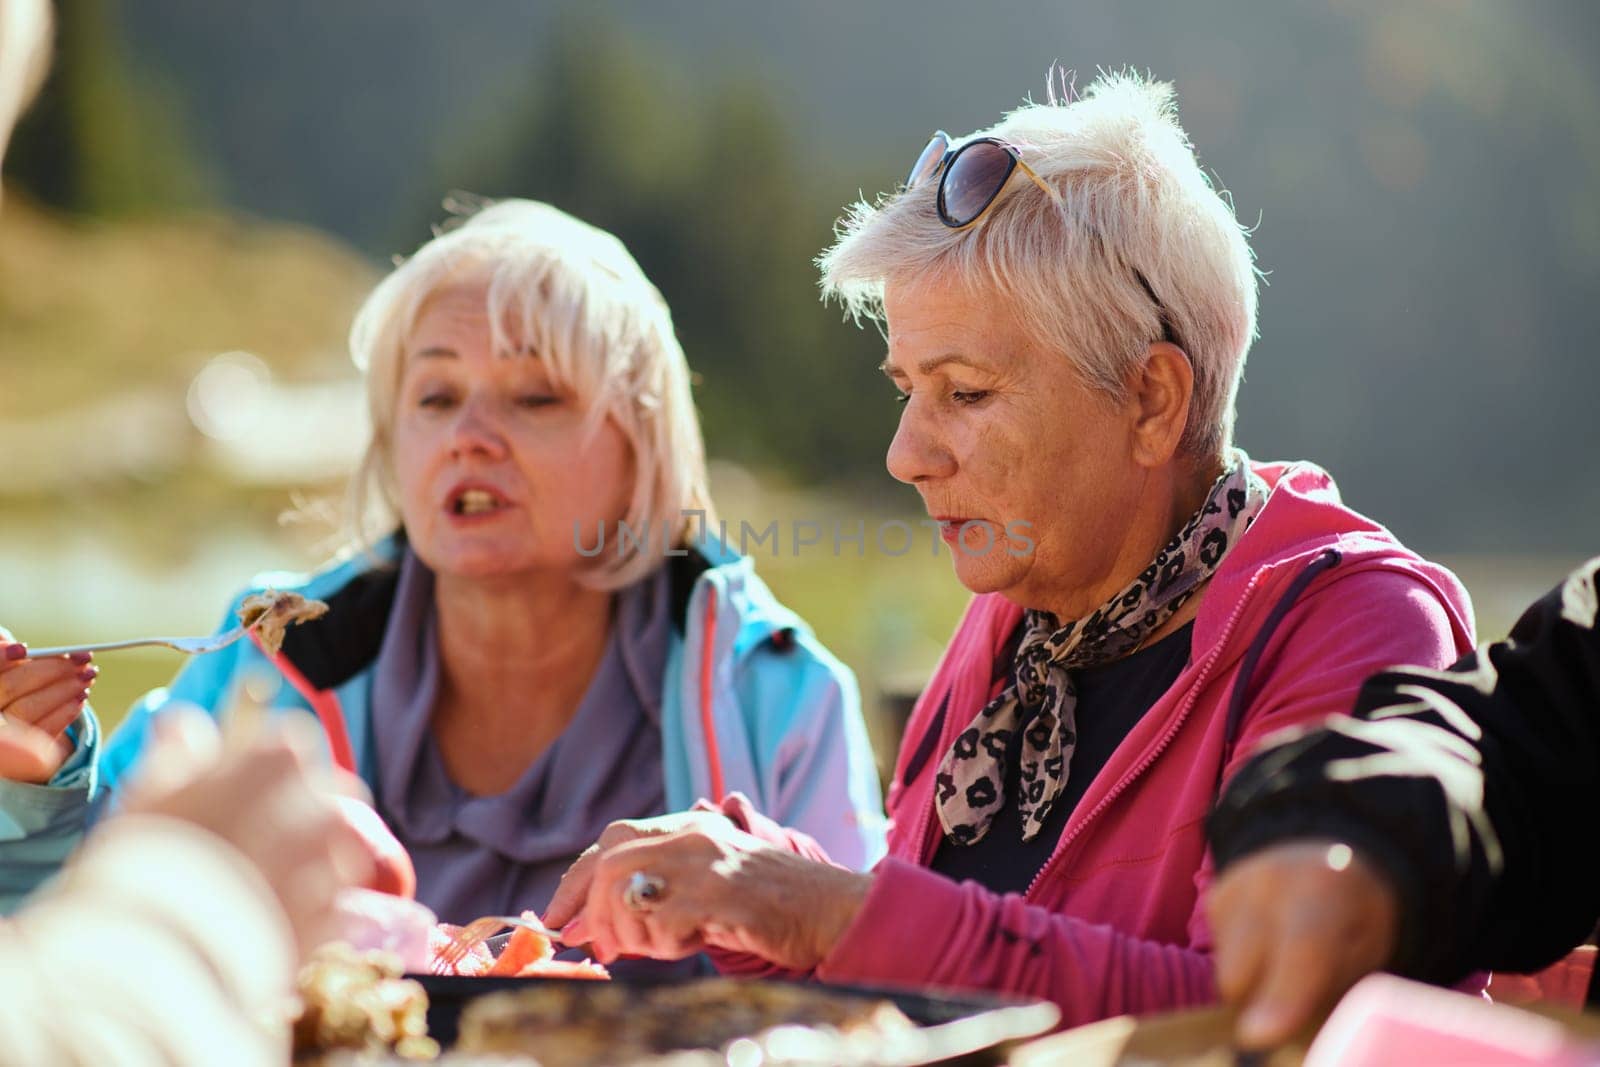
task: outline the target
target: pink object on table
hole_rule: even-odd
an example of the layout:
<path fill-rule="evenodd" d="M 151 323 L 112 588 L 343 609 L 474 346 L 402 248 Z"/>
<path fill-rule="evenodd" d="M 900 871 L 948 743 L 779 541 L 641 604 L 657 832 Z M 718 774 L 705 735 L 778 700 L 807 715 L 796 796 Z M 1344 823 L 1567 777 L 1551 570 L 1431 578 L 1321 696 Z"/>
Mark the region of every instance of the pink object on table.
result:
<path fill-rule="evenodd" d="M 1557 1021 L 1471 996 L 1378 973 L 1359 982 L 1340 1002 L 1305 1055 L 1304 1067 L 1408 1067 L 1419 1064 L 1449 1064 L 1455 1067 L 1573 1067 L 1600 1062 L 1600 1047 L 1583 1043 Z"/>
<path fill-rule="evenodd" d="M 1495 972 L 1488 988 L 1489 997 L 1496 1002 L 1510 1004 L 1553 1003 L 1575 1010 L 1582 1010 L 1596 960 L 1596 946 L 1581 946 L 1553 965 L 1535 974 L 1525 975 Z"/>
<path fill-rule="evenodd" d="M 379 949 L 397 954 L 407 972 L 427 972 L 431 963 L 430 935 L 437 922 L 434 912 L 414 900 L 363 888 L 348 888 L 339 892 L 335 899 L 337 938 L 361 950 Z"/>

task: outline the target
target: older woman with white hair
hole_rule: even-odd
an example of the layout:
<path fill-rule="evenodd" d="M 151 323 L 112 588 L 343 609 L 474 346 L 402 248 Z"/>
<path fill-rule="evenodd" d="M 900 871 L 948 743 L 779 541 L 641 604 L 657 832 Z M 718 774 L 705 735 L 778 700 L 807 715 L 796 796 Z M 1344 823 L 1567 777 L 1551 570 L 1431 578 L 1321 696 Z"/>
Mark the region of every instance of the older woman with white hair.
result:
<path fill-rule="evenodd" d="M 613 827 L 569 875 L 546 918 L 608 958 L 618 953 L 679 954 L 710 945 L 728 970 L 783 968 L 831 981 L 928 985 L 1033 994 L 1058 1003 L 1065 1023 L 1212 1001 L 1214 992 L 1203 906 L 1210 868 L 1203 827 L 1220 785 L 1267 733 L 1342 710 L 1371 670 L 1397 661 L 1443 666 L 1471 645 L 1470 606 L 1454 576 L 1403 548 L 1384 528 L 1343 506 L 1328 474 L 1307 463 L 1257 463 L 1233 446 L 1235 396 L 1256 323 L 1256 274 L 1243 229 L 1203 173 L 1177 120 L 1170 86 L 1111 75 L 1076 100 L 1020 107 L 995 126 L 958 141 L 936 135 L 894 195 L 852 209 L 821 263 L 825 292 L 887 325 L 887 372 L 904 407 L 887 467 L 917 491 L 949 543 L 957 578 L 976 594 L 910 719 L 891 783 L 889 856 L 867 875 L 826 863 L 820 851 L 738 801 L 652 825 Z"/>
<path fill-rule="evenodd" d="M 685 809 L 698 797 L 746 796 L 812 836 L 848 866 L 867 867 L 883 853 L 880 790 L 853 677 L 767 589 L 745 560 L 703 534 L 711 502 L 688 368 L 664 302 L 617 238 L 539 202 L 500 201 L 433 239 L 377 286 L 354 322 L 350 346 L 367 379 L 372 443 L 351 490 L 364 531 L 381 531 L 358 552 L 315 576 L 265 575 L 259 583 L 327 602 L 325 617 L 292 628 L 274 653 L 245 641 L 190 662 L 171 685 L 142 700 L 98 755 L 98 779 L 59 788 L 46 834 L 78 834 L 90 807 L 137 764 L 153 727 L 177 701 L 220 712 L 247 686 L 276 707 L 317 716 L 333 760 L 360 774 L 416 868 L 416 897 L 450 922 L 544 906 L 574 857 L 609 823 Z"/>

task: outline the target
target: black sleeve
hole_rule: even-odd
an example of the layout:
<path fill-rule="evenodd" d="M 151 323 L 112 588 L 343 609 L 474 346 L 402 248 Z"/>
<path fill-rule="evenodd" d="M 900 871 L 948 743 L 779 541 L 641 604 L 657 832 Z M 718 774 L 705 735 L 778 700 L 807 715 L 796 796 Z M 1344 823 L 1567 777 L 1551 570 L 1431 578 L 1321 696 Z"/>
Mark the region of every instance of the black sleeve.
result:
<path fill-rule="evenodd" d="M 1267 845 L 1297 838 L 1326 837 L 1345 840 L 1386 870 L 1402 898 L 1402 941 L 1393 970 L 1428 980 L 1451 983 L 1476 968 L 1531 972 L 1556 960 L 1594 929 L 1600 902 L 1600 636 L 1596 628 L 1597 557 L 1523 614 L 1508 639 L 1469 655 L 1446 672 L 1401 668 L 1376 675 L 1364 685 L 1352 714 L 1292 736 L 1253 757 L 1220 797 L 1210 828 L 1218 868 Z"/>

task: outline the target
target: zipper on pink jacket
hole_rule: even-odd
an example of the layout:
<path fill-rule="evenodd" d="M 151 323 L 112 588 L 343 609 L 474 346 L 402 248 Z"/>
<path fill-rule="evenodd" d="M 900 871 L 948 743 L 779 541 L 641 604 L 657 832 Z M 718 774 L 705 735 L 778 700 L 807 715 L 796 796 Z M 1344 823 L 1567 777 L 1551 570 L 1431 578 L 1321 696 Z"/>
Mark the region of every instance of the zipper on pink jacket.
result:
<path fill-rule="evenodd" d="M 1083 826 L 1096 816 L 1162 754 L 1186 719 L 1198 697 L 1201 685 L 1208 677 L 1252 594 L 1260 573 L 1251 577 L 1232 614 L 1226 622 L 1222 634 L 1204 663 L 1174 721 L 1158 741 L 1155 749 L 1125 775 L 1082 821 L 1062 836 L 1049 858 L 1030 882 L 1023 895 L 1030 898 L 1037 885 L 1071 840 L 1077 836 Z M 916 826 L 916 835 L 911 839 L 917 842 L 919 860 L 924 864 L 932 859 L 928 847 L 934 804 L 923 805 Z M 947 714 L 941 721 L 941 735 L 950 722 Z M 938 741 L 942 749 L 944 739 L 942 735 Z"/>
<path fill-rule="evenodd" d="M 1207 681 L 1254 592 L 1260 571 L 1251 578 L 1206 660 L 1191 685 L 1188 695 L 1168 729 L 1158 740 L 1154 749 L 1124 775 L 1081 821 L 1070 827 L 1058 842 L 1050 857 L 1031 880 L 1024 894 L 1024 898 L 1031 898 L 1037 886 L 1083 829 L 1119 796 L 1162 755 L 1190 714 L 1203 685 Z"/>
<path fill-rule="evenodd" d="M 1208 679 L 1255 590 L 1260 576 L 1259 571 L 1251 578 L 1195 680 L 1191 683 L 1188 695 L 1170 726 L 1147 756 L 1127 772 L 1079 823 L 1070 827 L 1027 887 L 1024 896 L 1029 897 L 1048 871 L 1081 831 L 1162 755 L 1190 714 L 1203 685 Z M 1289 609 L 1318 575 L 1339 563 L 1342 557 L 1337 550 L 1330 549 L 1320 554 L 1293 579 L 1263 625 L 1262 632 L 1247 651 L 1240 681 L 1246 682 L 1261 649 Z M 1232 730 L 1242 723 L 1242 694 L 1236 689 L 1226 719 L 1222 764 L 1218 772 L 1218 787 L 1233 749 Z"/>

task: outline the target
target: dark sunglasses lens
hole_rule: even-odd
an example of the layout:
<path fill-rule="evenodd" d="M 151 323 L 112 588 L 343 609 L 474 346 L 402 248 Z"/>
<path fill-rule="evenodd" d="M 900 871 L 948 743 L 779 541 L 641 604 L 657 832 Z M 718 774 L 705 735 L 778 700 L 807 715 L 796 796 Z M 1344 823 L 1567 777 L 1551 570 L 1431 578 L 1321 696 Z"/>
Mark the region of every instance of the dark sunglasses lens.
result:
<path fill-rule="evenodd" d="M 916 188 L 930 177 L 942 159 L 948 147 L 948 142 L 943 134 L 935 134 L 921 152 L 908 175 L 905 184 L 907 189 Z"/>
<path fill-rule="evenodd" d="M 944 222 L 952 226 L 965 226 L 979 216 L 999 192 L 1015 166 L 1015 159 L 1002 146 L 989 142 L 973 142 L 960 150 L 949 162 L 942 182 L 939 209 Z"/>

